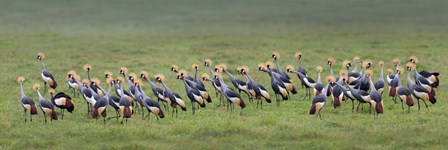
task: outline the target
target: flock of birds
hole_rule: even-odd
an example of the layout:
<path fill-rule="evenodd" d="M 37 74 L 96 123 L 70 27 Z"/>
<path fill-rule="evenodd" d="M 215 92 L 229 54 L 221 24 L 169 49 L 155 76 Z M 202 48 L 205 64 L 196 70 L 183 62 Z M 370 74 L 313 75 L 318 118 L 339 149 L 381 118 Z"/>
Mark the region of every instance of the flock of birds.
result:
<path fill-rule="evenodd" d="M 275 63 L 269 61 L 258 65 L 258 70 L 266 73 L 270 76 L 272 89 L 278 107 L 281 101 L 290 99 L 290 94 L 297 94 L 297 89 L 288 73 L 297 75 L 301 82 L 302 89 L 306 88 L 306 94 L 303 99 L 314 97 L 311 103 L 309 114 L 318 116 L 321 120 L 320 112 L 327 102 L 327 98 L 331 97 L 331 105 L 335 108 L 340 108 L 341 102 L 348 99 L 352 100 L 352 113 L 355 108 L 355 101 L 358 101 L 357 112 L 360 105 L 369 104 L 369 112 L 377 116 L 383 112 L 384 105 L 382 96 L 387 83 L 390 98 L 397 104 L 397 96 L 401 102 L 404 113 L 406 104 L 409 113 L 410 107 L 414 105 L 414 97 L 416 100 L 420 111 L 420 99 L 428 109 L 428 102 L 436 104 L 436 94 L 434 89 L 439 86 L 438 72 L 417 71 L 418 58 L 412 55 L 406 65 L 407 76 L 406 78 L 407 88 L 401 82 L 401 75 L 405 73 L 404 67 L 400 67 L 400 59 L 393 59 L 395 70 L 388 69 L 385 81 L 383 74 L 384 62 L 379 60 L 380 76 L 374 83 L 372 78 L 373 74 L 371 68 L 374 63 L 370 60 L 362 60 L 358 57 L 353 57 L 354 69 L 349 72 L 352 62 L 345 60 L 342 64 L 343 68 L 337 77 L 333 72 L 335 58 L 328 58 L 330 73 L 322 83 L 321 76 L 324 67 L 316 66 L 317 81 L 310 77 L 308 73 L 301 63 L 302 53 L 297 52 L 295 56 L 298 61 L 299 68 L 295 70 L 293 65 L 288 65 L 285 71 L 281 69 L 279 62 L 280 54 L 274 51 L 271 56 Z M 187 111 L 187 106 L 182 97 L 177 92 L 172 90 L 165 84 L 164 75 L 156 74 L 152 79 L 147 71 L 141 71 L 140 76 L 134 73 L 129 73 L 126 67 L 120 67 L 119 76 L 115 79 L 112 72 L 106 71 L 104 75 L 107 85 L 107 90 L 100 86 L 100 80 L 91 76 L 92 66 L 87 64 L 83 68 L 87 73 L 88 78 L 81 80 L 80 76 L 72 70 L 67 73 L 67 83 L 73 90 L 73 97 L 81 97 L 86 101 L 87 113 L 97 120 L 101 116 L 106 124 L 107 110 L 111 106 L 115 111 L 115 116 L 107 118 L 108 120 L 112 118 L 121 119 L 121 124 L 137 113 L 144 119 L 149 119 L 151 113 L 155 115 L 157 119 L 166 117 L 164 111 L 172 110 L 172 115 L 178 114 L 178 107 L 183 111 Z M 184 84 L 186 94 L 191 101 L 191 107 L 193 115 L 198 107 L 205 108 L 207 103 L 211 103 L 212 99 L 203 82 L 210 82 L 215 90 L 216 98 L 219 98 L 219 103 L 216 107 L 225 106 L 233 112 L 236 104 L 241 108 L 240 115 L 246 106 L 246 102 L 242 99 L 241 92 L 245 93 L 252 104 L 255 99 L 258 107 L 262 110 L 264 100 L 268 103 L 272 102 L 268 90 L 262 85 L 249 76 L 249 67 L 245 66 L 236 67 L 238 74 L 244 77 L 246 81 L 241 80 L 228 72 L 226 64 L 219 64 L 213 68 L 211 59 L 205 59 L 204 66 L 208 68 L 211 75 L 205 73 L 198 78 L 198 65 L 193 63 L 192 68 L 195 72 L 194 76 L 189 76 L 185 70 L 179 70 L 178 66 L 172 65 L 171 69 Z M 44 66 L 45 53 L 38 53 L 37 58 L 41 64 L 41 74 L 44 84 L 44 94 L 40 92 L 40 84 L 36 83 L 32 86 L 38 95 L 38 103 L 46 122 L 49 115 L 51 121 L 59 119 L 54 107 L 60 108 L 63 120 L 65 110 L 71 113 L 75 108 L 74 102 L 70 96 L 62 92 L 56 94 L 55 90 L 58 85 L 54 77 Z M 20 84 L 21 102 L 27 122 L 27 112 L 29 112 L 30 122 L 33 116 L 39 113 L 34 100 L 26 96 L 23 89 L 25 78 L 21 76 L 17 78 Z M 154 97 L 150 97 L 142 88 L 143 80 L 149 83 Z M 228 76 L 232 84 L 238 92 L 222 79 L 224 74 Z M 47 101 L 44 96 L 46 92 L 51 95 L 51 101 Z M 47 83 L 51 89 L 47 91 Z M 117 96 L 112 95 L 114 89 Z M 148 112 L 145 117 L 145 107 Z M 159 88 L 156 83 L 162 84 Z M 123 84 L 127 84 L 126 90 Z M 163 110 L 159 102 L 164 106 Z"/>

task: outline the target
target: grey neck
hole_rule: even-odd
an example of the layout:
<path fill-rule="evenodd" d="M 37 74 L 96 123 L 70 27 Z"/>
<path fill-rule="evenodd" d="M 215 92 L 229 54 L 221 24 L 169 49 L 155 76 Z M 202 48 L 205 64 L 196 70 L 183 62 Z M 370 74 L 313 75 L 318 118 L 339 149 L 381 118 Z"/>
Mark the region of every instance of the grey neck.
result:
<path fill-rule="evenodd" d="M 43 61 L 44 60 L 40 60 L 41 64 L 41 69 L 42 71 L 46 71 L 45 65 Z"/>
<path fill-rule="evenodd" d="M 281 72 L 282 72 L 282 70 L 279 64 L 278 59 L 275 59 L 276 66 L 278 71 Z"/>
<path fill-rule="evenodd" d="M 38 95 L 39 97 L 39 101 L 44 101 L 44 98 L 41 94 L 39 90 L 37 90 Z"/>
<path fill-rule="evenodd" d="M 334 74 L 333 75 L 333 70 L 332 66 L 334 65 L 330 64 L 330 75 L 333 76 Z"/>
<path fill-rule="evenodd" d="M 211 75 L 213 75 L 214 77 L 215 73 L 213 71 L 211 66 L 209 64 L 208 66 L 211 73 Z"/>
<path fill-rule="evenodd" d="M 381 65 L 380 74 L 381 72 L 379 80 L 384 80 L 384 75 L 383 77 L 384 71 L 384 67 L 382 66 Z"/>
<path fill-rule="evenodd" d="M 87 70 L 88 78 L 88 79 L 91 84 L 92 80 L 90 73 L 90 70 L 91 69 Z"/>
<path fill-rule="evenodd" d="M 26 96 L 23 89 L 23 82 L 21 82 L 20 85 L 20 90 L 21 98 L 27 97 Z"/>
<path fill-rule="evenodd" d="M 318 83 L 322 83 L 321 80 L 321 75 L 319 71 L 318 73 Z"/>

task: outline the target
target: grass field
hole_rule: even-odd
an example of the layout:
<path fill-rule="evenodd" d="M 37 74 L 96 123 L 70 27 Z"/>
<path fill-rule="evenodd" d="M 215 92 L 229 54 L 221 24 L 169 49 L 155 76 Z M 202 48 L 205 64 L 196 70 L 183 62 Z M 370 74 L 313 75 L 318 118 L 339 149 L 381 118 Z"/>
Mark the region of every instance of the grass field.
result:
<path fill-rule="evenodd" d="M 278 1 L 257 0 L 239 1 L 157 1 L 54 1 L 0 1 L 0 46 L 1 52 L 0 125 L 0 149 L 221 149 L 444 149 L 448 147 L 447 88 L 446 83 L 447 58 L 448 24 L 447 1 L 424 1 L 410 0 L 387 1 L 351 0 L 334 2 L 329 0 L 303 1 L 282 0 Z M 377 62 L 384 59 L 387 68 L 392 68 L 392 58 L 399 58 L 404 62 L 412 55 L 419 56 L 418 70 L 440 71 L 441 86 L 436 90 L 438 102 L 430 107 L 430 111 L 423 109 L 419 112 L 415 106 L 411 108 L 411 113 L 401 113 L 401 104 L 394 104 L 389 97 L 384 96 L 385 113 L 376 118 L 365 109 L 358 113 L 351 113 L 351 101 L 343 102 L 341 109 L 334 109 L 328 105 L 322 110 L 323 120 L 308 115 L 310 100 L 300 100 L 305 93 L 302 89 L 288 101 L 282 102 L 280 107 L 270 104 L 265 105 L 263 110 L 256 109 L 254 104 L 249 104 L 240 117 L 237 113 L 228 113 L 224 107 L 215 109 L 217 98 L 204 109 L 200 109 L 194 117 L 189 108 L 188 112 L 180 112 L 178 119 L 169 115 L 158 122 L 154 120 L 144 121 L 135 115 L 125 126 L 112 119 L 106 126 L 86 115 L 85 101 L 81 98 L 75 98 L 76 109 L 73 114 L 66 113 L 65 119 L 45 124 L 41 112 L 31 122 L 24 125 L 17 76 L 26 77 L 25 92 L 37 102 L 37 94 L 31 88 L 34 83 L 41 83 L 39 62 L 35 59 L 38 52 L 47 53 L 46 66 L 60 84 L 57 90 L 71 94 L 64 81 L 68 70 L 75 70 L 84 78 L 88 77 L 81 67 L 87 63 L 93 65 L 92 76 L 102 79 L 104 71 L 109 70 L 117 75 L 120 67 L 125 66 L 132 72 L 149 71 L 151 76 L 159 72 L 166 76 L 168 86 L 179 93 L 190 106 L 183 84 L 169 71 L 172 64 L 176 64 L 192 73 L 190 67 L 194 63 L 202 64 L 205 58 L 213 59 L 214 64 L 225 63 L 234 75 L 238 65 L 248 65 L 251 70 L 249 74 L 268 89 L 271 95 L 270 80 L 267 74 L 256 71 L 257 64 L 271 60 L 270 55 L 273 50 L 281 52 L 280 64 L 284 67 L 289 64 L 298 66 L 293 53 L 302 51 L 304 65 L 311 73 L 317 65 L 325 66 L 323 76 L 328 75 L 327 57 L 336 57 L 336 70 L 342 69 L 341 62 L 356 55 Z M 378 78 L 379 68 L 374 65 L 374 79 Z M 296 86 L 300 88 L 297 76 L 291 76 Z M 151 93 L 148 84 L 144 84 L 145 93 Z M 205 84 L 210 93 L 214 92 L 210 84 Z M 199 73 L 208 72 L 207 68 L 201 67 Z M 109 115 L 114 111 L 109 107 Z M 247 97 L 243 95 L 247 104 Z"/>

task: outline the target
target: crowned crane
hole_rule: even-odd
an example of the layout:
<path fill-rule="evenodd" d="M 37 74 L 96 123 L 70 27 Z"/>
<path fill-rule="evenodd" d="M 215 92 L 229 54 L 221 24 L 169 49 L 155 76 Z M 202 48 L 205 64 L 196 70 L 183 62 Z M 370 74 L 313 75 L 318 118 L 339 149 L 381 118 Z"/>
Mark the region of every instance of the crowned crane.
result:
<path fill-rule="evenodd" d="M 53 105 L 61 109 L 61 113 L 62 117 L 61 118 L 63 121 L 64 117 L 64 111 L 66 108 L 68 112 L 71 113 L 73 112 L 75 107 L 73 102 L 72 101 L 71 97 L 62 92 L 60 92 L 55 95 L 55 93 L 56 93 L 54 89 L 49 89 L 48 92 L 49 93 L 51 97 L 51 101 Z"/>
<path fill-rule="evenodd" d="M 299 72 L 305 76 L 305 77 L 307 76 L 307 72 L 305 68 L 302 65 L 301 61 L 302 57 L 302 53 L 300 52 L 296 52 L 295 56 L 298 60 L 298 64 L 299 68 L 298 68 L 297 72 Z M 301 82 L 302 90 L 304 86 L 307 90 L 311 87 L 307 87 L 306 83 L 305 82 L 302 77 L 298 74 L 297 75 Z M 288 70 L 287 72 L 289 72 Z"/>
<path fill-rule="evenodd" d="M 18 81 L 20 84 L 21 103 L 21 104 L 24 110 L 24 114 L 25 124 L 27 120 L 26 117 L 27 111 L 31 112 L 30 113 L 30 120 L 32 123 L 32 115 L 37 115 L 38 113 L 37 108 L 35 104 L 34 100 L 33 100 L 25 95 L 25 93 L 23 89 L 23 84 L 25 80 L 25 78 L 21 76 L 19 78 L 18 76 Z"/>
<path fill-rule="evenodd" d="M 120 109 L 119 104 L 120 98 L 117 97 L 112 95 L 112 94 L 113 93 L 107 92 L 111 94 L 108 95 L 109 101 L 109 105 L 113 107 L 115 111 L 115 116 L 109 117 L 108 116 L 108 120 L 113 119 L 111 118 L 116 118 L 117 120 L 121 117 L 120 113 Z M 105 71 L 105 76 L 106 82 L 110 79 L 112 80 L 110 81 L 114 88 L 116 86 L 116 82 L 113 77 L 113 73 L 110 71 Z M 102 92 L 103 91 L 105 90 L 101 88 Z"/>
<path fill-rule="evenodd" d="M 130 77 L 134 78 L 136 77 L 134 73 L 133 75 L 135 76 L 127 76 L 128 70 L 126 67 L 122 67 L 121 66 L 120 71 L 119 73 L 123 76 L 126 81 L 128 85 L 128 90 L 130 95 L 132 99 L 135 99 L 135 90 L 134 83 L 132 83 L 132 81 Z"/>
<path fill-rule="evenodd" d="M 180 70 L 177 76 L 177 78 L 183 81 L 185 87 L 186 93 L 189 99 L 191 100 L 192 110 L 193 115 L 195 115 L 195 112 L 196 108 L 194 107 L 194 103 L 198 103 L 202 108 L 205 108 L 206 106 L 205 100 L 204 98 L 196 87 L 197 86 L 191 86 L 191 83 L 188 83 L 188 80 L 184 78 L 187 76 L 187 72 L 184 70 Z"/>
<path fill-rule="evenodd" d="M 376 91 L 378 91 L 382 96 L 384 88 L 385 87 L 384 76 L 383 77 L 384 71 L 384 61 L 379 61 L 378 64 L 380 67 L 380 76 L 378 80 L 377 79 L 377 83 L 376 81 L 374 85 Z"/>
<path fill-rule="evenodd" d="M 85 64 L 83 67 L 83 69 L 87 72 L 88 78 L 90 84 L 89 85 L 90 89 L 91 89 L 97 94 L 100 96 L 104 96 L 104 92 L 103 94 L 102 91 L 96 88 L 96 86 L 92 84 L 93 82 L 93 78 L 92 80 L 91 74 L 92 66 L 89 64 Z"/>
<path fill-rule="evenodd" d="M 69 88 L 69 89 L 73 89 L 73 97 L 76 97 L 77 94 L 79 98 L 79 92 L 75 92 L 78 91 L 81 85 L 80 85 L 75 81 L 71 80 L 71 76 L 75 76 L 75 79 L 77 75 L 76 72 L 74 70 L 70 70 L 67 74 L 67 80 Z"/>
<path fill-rule="evenodd" d="M 128 119 L 132 117 L 133 107 L 132 98 L 129 96 L 124 94 L 124 92 L 120 92 L 122 93 L 119 93 L 121 98 L 120 97 L 119 105 L 122 118 L 121 123 L 122 125 L 124 120 L 125 118 L 126 120 L 126 124 L 128 121 Z M 118 77 L 117 79 L 117 83 L 121 91 L 123 91 L 123 85 L 125 81 L 124 77 Z"/>
<path fill-rule="evenodd" d="M 260 100 L 258 101 L 257 102 L 257 109 L 259 104 L 260 104 L 260 109 L 262 109 L 263 103 L 261 99 L 262 96 L 266 101 L 267 103 L 271 103 L 271 98 L 268 92 L 265 88 L 265 87 L 255 81 L 248 75 L 249 69 L 247 66 L 241 66 L 237 68 L 239 73 L 240 74 L 244 76 L 245 76 L 247 82 L 246 83 L 248 91 L 251 95 L 251 97 L 256 97 L 254 98 Z"/>
<path fill-rule="evenodd" d="M 38 101 L 40 109 L 42 110 L 45 121 L 46 124 L 47 120 L 46 118 L 49 114 L 51 121 L 59 119 L 57 117 L 56 111 L 54 110 L 54 106 L 44 98 L 41 94 L 39 90 L 40 90 L 40 84 L 36 83 L 33 85 L 33 89 L 36 90 L 39 96 L 39 101 Z"/>
<path fill-rule="evenodd" d="M 418 58 L 415 56 L 411 56 L 410 58 L 410 62 L 413 63 L 414 78 L 416 83 L 417 84 L 423 87 L 429 91 L 431 95 L 436 96 L 436 94 L 434 88 L 432 86 L 433 83 L 432 83 L 426 78 L 420 74 L 417 70 L 416 66 L 418 62 Z"/>
<path fill-rule="evenodd" d="M 321 113 L 320 113 L 326 102 L 327 98 L 326 93 L 321 92 L 323 93 L 321 93 L 315 97 L 314 98 L 310 107 L 309 115 L 313 115 L 317 113 L 317 118 L 318 116 L 321 120 Z M 326 77 L 327 84 L 324 89 L 325 92 L 331 85 L 335 83 L 335 78 L 333 76 L 330 76 Z"/>
<path fill-rule="evenodd" d="M 136 85 L 137 89 L 136 92 L 138 97 L 142 97 L 141 98 L 143 102 L 143 106 L 147 109 L 148 113 L 145 118 L 148 118 L 149 121 L 150 117 L 150 113 L 153 113 L 156 117 L 158 121 L 160 116 L 160 118 L 162 118 L 166 117 L 165 116 L 163 111 L 158 103 L 146 95 L 146 94 L 142 88 L 142 81 L 140 80 L 136 80 Z"/>
<path fill-rule="evenodd" d="M 379 91 L 376 90 L 375 85 L 372 80 L 373 72 L 373 71 L 369 69 L 370 70 L 366 70 L 366 77 L 368 78 L 370 86 L 371 91 L 370 92 L 370 99 L 371 107 L 372 105 L 374 112 L 374 116 L 375 114 L 378 118 L 378 114 L 382 114 L 383 112 L 384 105 L 383 104 L 382 97 Z"/>
<path fill-rule="evenodd" d="M 202 81 L 198 78 L 198 72 L 199 66 L 196 64 L 192 64 L 192 68 L 195 72 L 194 78 L 194 82 L 195 82 L 200 85 L 200 86 L 205 87 L 205 86 Z M 211 99 L 210 100 L 211 102 Z"/>
<path fill-rule="evenodd" d="M 428 106 L 426 102 L 427 101 L 432 102 L 430 103 L 435 104 L 437 101 L 434 95 L 431 94 L 427 89 L 422 86 L 418 85 L 415 81 L 412 81 L 411 76 L 411 70 L 412 72 L 414 68 L 414 64 L 413 63 L 409 63 L 405 66 L 407 66 L 408 75 L 407 76 L 407 85 L 410 90 L 416 99 L 417 99 L 418 109 L 420 112 L 420 101 L 421 99 L 424 103 L 427 109 L 429 110 Z"/>
<path fill-rule="evenodd" d="M 70 82 L 74 82 L 78 84 L 76 85 L 79 85 L 78 91 L 82 96 L 83 98 L 86 102 L 87 110 L 87 114 L 90 114 L 91 110 L 89 100 L 90 102 L 91 93 L 89 89 L 89 83 L 86 79 L 85 82 L 80 81 L 80 77 L 76 75 L 68 74 L 68 78 L 70 79 Z"/>
<path fill-rule="evenodd" d="M 273 68 L 271 68 L 275 65 L 270 61 L 269 61 L 265 63 L 265 70 L 260 70 L 266 72 L 271 76 L 272 75 L 273 75 L 279 81 L 284 84 L 288 92 L 288 96 L 289 95 L 289 91 L 291 91 L 291 93 L 297 93 L 297 91 L 290 79 L 289 79 L 282 75 L 273 71 Z M 272 74 L 271 75 L 271 70 L 272 72 Z"/>
<path fill-rule="evenodd" d="M 169 106 L 171 104 L 171 103 L 168 98 L 165 97 L 163 93 L 163 89 L 160 88 L 155 85 L 148 77 L 149 73 L 145 71 L 141 71 L 141 75 L 140 77 L 147 81 L 150 85 L 153 93 L 157 98 L 157 99 L 158 102 L 162 101 L 162 103 L 166 111 L 167 110 L 168 112 L 169 107 L 168 108 L 167 105 Z"/>
<path fill-rule="evenodd" d="M 313 88 L 314 90 L 314 88 L 316 84 L 316 83 L 311 77 L 307 76 L 304 74 L 298 71 L 294 71 L 293 69 L 295 68 L 291 65 L 287 67 L 287 70 L 288 72 L 297 74 L 299 78 L 300 79 L 302 80 L 306 89 L 306 93 L 304 97 L 301 99 L 305 99 L 308 96 L 310 100 L 311 96 L 311 88 Z"/>
<path fill-rule="evenodd" d="M 221 76 L 221 73 L 217 73 L 216 72 L 215 77 L 220 82 L 222 90 L 222 93 L 223 95 L 228 101 L 229 102 L 228 107 L 230 107 L 230 108 L 233 113 L 234 109 L 234 105 L 236 105 L 240 106 L 241 109 L 240 114 L 241 115 L 242 115 L 242 111 L 246 106 L 245 102 L 243 100 L 240 95 L 229 87 L 224 81 Z M 235 104 L 233 105 L 230 104 Z"/>
<path fill-rule="evenodd" d="M 405 102 L 408 107 L 408 114 L 410 111 L 410 107 L 414 105 L 414 100 L 412 96 L 412 92 L 408 89 L 402 86 L 401 80 L 399 79 L 398 82 L 397 95 L 400 99 L 401 100 L 403 113 L 404 113 L 404 104 Z M 398 70 L 400 70 L 397 72 L 398 76 L 399 78 L 404 70 L 401 66 Z"/>
<path fill-rule="evenodd" d="M 329 65 L 330 69 L 330 75 L 334 77 L 333 68 L 334 62 L 335 64 L 335 59 L 334 57 L 330 57 L 329 59 L 328 57 L 327 64 Z M 329 96 L 331 95 L 333 86 L 329 86 L 331 87 L 327 89 L 328 90 L 323 92 L 326 92 L 326 95 Z"/>
<path fill-rule="evenodd" d="M 331 95 L 332 97 L 332 104 L 334 108 L 337 108 L 341 106 L 341 103 L 344 99 L 344 90 L 345 90 L 342 86 L 346 79 L 347 73 L 345 70 L 341 70 L 339 74 L 339 78 L 338 79 L 335 83 L 332 89 Z M 336 86 L 339 85 L 341 86 Z M 331 86 L 330 87 L 331 89 Z"/>
<path fill-rule="evenodd" d="M 317 76 L 318 76 L 317 78 L 317 82 L 315 86 L 314 87 L 314 96 L 317 96 L 324 92 L 324 87 L 321 81 L 321 74 L 323 70 L 324 69 L 320 66 L 317 66 L 316 68 Z"/>
<path fill-rule="evenodd" d="M 395 73 L 393 78 L 392 79 L 389 84 L 389 97 L 392 97 L 392 100 L 395 102 L 393 103 L 397 103 L 396 99 L 399 85 L 400 79 L 399 75 L 403 72 L 403 68 L 399 67 L 398 69 L 397 67 L 396 73 Z"/>
<path fill-rule="evenodd" d="M 360 64 L 362 65 L 362 62 L 360 61 L 360 57 L 356 56 L 353 59 L 353 60 L 355 64 L 354 69 L 351 71 L 349 72 L 347 69 L 348 75 L 348 79 L 347 83 L 350 85 L 358 84 L 357 83 L 357 82 L 360 78 L 361 80 L 362 74 L 362 66 L 361 68 L 359 72 L 357 72 L 358 66 Z M 348 63 L 349 67 L 351 67 L 351 63 Z"/>
<path fill-rule="evenodd" d="M 370 105 L 371 105 L 370 100 L 370 94 L 367 92 L 359 89 L 359 85 L 357 89 L 355 89 L 355 88 L 348 85 L 348 83 L 346 83 L 351 94 L 355 99 L 359 102 L 357 107 L 356 110 L 358 113 L 359 107 L 361 104 L 368 103 Z M 352 113 L 354 110 L 354 105 L 352 100 Z"/>
<path fill-rule="evenodd" d="M 286 72 L 282 71 L 281 67 L 280 67 L 278 59 L 280 58 L 280 54 L 277 52 L 272 52 L 272 55 L 271 56 L 274 60 L 276 66 L 275 70 L 273 67 L 275 66 L 272 66 L 274 65 L 270 66 L 272 71 L 273 71 L 288 79 L 289 81 L 290 79 L 290 78 L 288 74 Z"/>
<path fill-rule="evenodd" d="M 278 95 L 280 95 L 284 101 L 289 99 L 289 94 L 286 85 L 280 80 L 282 79 L 278 79 L 279 75 L 278 77 L 271 69 L 270 71 L 270 67 L 266 66 L 268 65 L 262 63 L 258 65 L 260 71 L 263 71 L 269 73 L 271 80 L 271 86 L 275 94 L 277 105 L 278 106 L 280 106 L 280 101 L 278 97 Z"/>
<path fill-rule="evenodd" d="M 391 81 L 395 76 L 395 74 L 398 70 L 398 69 L 401 62 L 399 58 L 394 58 L 393 61 L 395 71 L 391 70 L 388 69 L 387 73 L 388 71 L 387 81 L 389 85 Z"/>
<path fill-rule="evenodd" d="M 95 93 L 94 89 L 91 88 L 91 86 L 94 86 L 97 91 L 102 91 L 98 88 L 100 84 L 100 80 L 96 78 L 93 79 L 90 79 L 93 81 L 89 84 L 92 85 L 87 89 L 90 91 L 91 95 L 89 101 L 91 105 L 92 111 L 93 109 L 93 107 L 100 98 L 104 96 L 99 95 L 96 91 Z"/>
<path fill-rule="evenodd" d="M 154 76 L 156 82 L 162 84 L 163 88 L 164 86 L 163 90 L 164 96 L 168 98 L 171 103 L 171 105 L 173 108 L 172 115 L 174 115 L 174 110 L 176 113 L 176 118 L 178 114 L 178 110 L 177 107 L 179 106 L 182 110 L 183 111 L 187 111 L 187 109 L 185 103 L 178 93 L 175 92 L 170 89 L 166 86 L 164 82 L 165 78 L 164 75 L 160 74 L 158 74 Z"/>
<path fill-rule="evenodd" d="M 107 108 L 107 107 L 109 104 L 110 103 L 111 91 L 113 83 L 113 79 L 112 78 L 108 78 L 106 81 L 106 82 L 109 86 L 108 90 L 105 94 L 107 95 L 101 97 L 95 104 L 93 108 L 92 117 L 98 120 L 100 113 L 103 118 L 103 123 L 106 124 Z M 102 88 L 98 86 L 100 85 L 94 85 L 97 86 L 97 89 L 101 89 Z"/>
<path fill-rule="evenodd" d="M 280 54 L 277 52 L 273 52 L 272 54 L 272 58 L 274 59 L 276 67 L 276 71 L 275 69 L 272 69 L 273 65 L 269 66 L 268 66 L 269 64 L 270 63 L 266 63 L 267 67 L 272 67 L 271 68 L 271 70 L 272 70 L 276 73 L 285 78 L 289 81 L 290 85 L 286 85 L 288 86 L 287 89 L 289 91 L 293 94 L 297 94 L 297 90 L 293 84 L 292 85 L 292 81 L 288 74 L 282 70 L 279 64 L 279 63 L 278 59 L 280 58 Z"/>
<path fill-rule="evenodd" d="M 46 70 L 45 65 L 43 60 L 45 59 L 45 54 L 41 52 L 39 54 L 38 52 L 37 59 L 40 61 L 41 65 L 41 76 L 44 82 L 44 95 L 47 90 L 46 87 L 47 87 L 47 83 L 49 84 L 50 88 L 56 89 L 57 85 L 57 83 L 52 74 Z"/>
<path fill-rule="evenodd" d="M 370 60 L 364 60 L 362 64 L 362 68 L 364 71 L 364 72 L 362 76 L 360 81 L 359 79 L 359 84 L 357 85 L 361 87 L 359 88 L 364 91 L 368 92 L 370 88 L 369 81 L 368 77 L 367 79 L 366 70 L 367 72 L 368 68 L 369 70 L 372 64 L 372 61 Z"/>
<path fill-rule="evenodd" d="M 130 73 L 128 77 L 129 80 L 132 84 L 129 91 L 134 91 L 134 93 L 131 92 L 131 94 L 132 98 L 137 102 L 134 102 L 135 106 L 134 107 L 136 111 L 138 111 L 139 115 L 143 110 L 143 104 L 142 99 L 138 98 L 135 93 L 137 90 L 137 89 L 135 82 L 136 78 L 137 80 L 137 75 L 134 73 Z M 139 104 L 140 106 L 140 107 L 138 106 Z"/>
<path fill-rule="evenodd" d="M 221 91 L 222 91 L 220 83 L 215 77 L 214 79 L 215 73 L 213 70 L 211 64 L 212 66 L 212 61 L 209 59 L 205 59 L 204 66 L 205 66 L 209 67 L 210 73 L 210 74 L 214 77 L 210 79 L 212 80 L 210 80 L 215 90 L 215 94 L 217 98 L 219 96 L 220 101 L 219 104 L 215 107 L 220 107 L 222 103 L 224 106 L 225 104 L 226 103 L 222 101 L 222 95 Z M 220 96 L 218 95 L 221 94 Z"/>
<path fill-rule="evenodd" d="M 203 98 L 209 103 L 213 102 L 210 96 L 204 85 L 201 81 L 197 81 L 197 77 L 196 73 L 194 78 L 190 76 L 186 75 L 182 75 L 184 76 L 183 79 L 185 79 L 189 85 L 190 86 L 196 88 L 200 93 Z M 180 73 L 181 73 L 178 69 L 177 65 L 173 65 L 171 69 L 174 72 L 179 74 Z M 198 68 L 197 65 L 193 64 L 193 68 Z M 182 71 L 186 73 L 186 71 L 184 70 L 180 70 Z"/>
<path fill-rule="evenodd" d="M 234 87 L 238 89 L 239 95 L 240 93 L 240 96 L 242 91 L 247 94 L 250 101 L 252 101 L 252 97 L 249 92 L 248 89 L 247 83 L 243 81 L 238 79 L 230 73 L 227 70 L 227 66 L 225 64 L 222 64 L 218 65 L 220 70 L 222 71 L 220 72 L 226 73 L 229 77 L 231 82 L 234 86 Z"/>
<path fill-rule="evenodd" d="M 386 72 L 387 72 L 386 75 L 386 80 L 389 87 L 390 90 L 390 84 L 393 78 L 395 77 L 394 70 L 393 70 L 389 68 L 388 68 Z"/>

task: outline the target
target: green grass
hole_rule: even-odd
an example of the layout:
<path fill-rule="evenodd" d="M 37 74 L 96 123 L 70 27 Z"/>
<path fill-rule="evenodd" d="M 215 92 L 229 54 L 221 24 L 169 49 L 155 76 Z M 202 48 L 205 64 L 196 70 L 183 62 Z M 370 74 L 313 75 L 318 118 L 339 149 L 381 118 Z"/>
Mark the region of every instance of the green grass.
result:
<path fill-rule="evenodd" d="M 443 149 L 448 146 L 447 117 L 448 105 L 445 101 L 447 97 L 446 74 L 448 39 L 446 27 L 448 20 L 445 1 L 343 1 L 336 3 L 324 0 L 314 1 L 249 1 L 178 1 L 127 2 L 115 1 L 45 1 L 41 2 L 9 1 L 0 2 L 0 28 L 1 69 L 0 108 L 0 149 L 125 149 L 313 149 Z M 384 96 L 385 113 L 376 118 L 366 111 L 351 113 L 351 102 L 342 102 L 342 109 L 333 109 L 328 103 L 322 112 L 323 120 L 308 115 L 310 100 L 300 101 L 305 92 L 299 88 L 299 94 L 293 96 L 278 107 L 273 104 L 266 104 L 263 110 L 256 109 L 254 104 L 248 104 L 242 115 L 227 112 L 223 107 L 215 109 L 217 98 L 204 109 L 200 109 L 195 116 L 191 115 L 190 104 L 181 81 L 175 79 L 175 75 L 169 71 L 171 65 L 176 64 L 192 73 L 190 67 L 192 63 L 202 64 L 205 58 L 211 58 L 215 64 L 226 63 L 231 72 L 236 75 L 236 66 L 247 65 L 251 68 L 250 75 L 268 89 L 271 95 L 270 80 L 267 74 L 256 71 L 257 64 L 271 60 L 270 53 L 275 50 L 281 53 L 280 64 L 284 66 L 291 64 L 298 65 L 293 54 L 300 50 L 303 54 L 303 63 L 314 79 L 313 69 L 318 65 L 324 66 L 323 76 L 328 75 L 327 57 L 336 57 L 336 70 L 341 69 L 341 62 L 356 55 L 375 61 L 374 80 L 378 77 L 379 69 L 375 63 L 384 59 L 387 68 L 392 68 L 392 58 L 400 58 L 404 63 L 410 55 L 417 55 L 420 59 L 418 70 L 440 71 L 441 86 L 436 90 L 438 102 L 430 107 L 430 111 L 423 109 L 419 112 L 413 106 L 410 114 L 401 112 L 401 104 L 394 104 L 388 97 Z M 86 107 L 83 99 L 75 97 L 76 111 L 72 114 L 66 113 L 65 119 L 45 124 L 41 112 L 32 123 L 23 124 L 23 111 L 20 105 L 18 75 L 26 78 L 25 93 L 37 101 L 37 93 L 30 88 L 35 83 L 41 83 L 39 62 L 35 59 L 38 51 L 47 53 L 45 63 L 60 84 L 57 90 L 71 94 L 64 81 L 67 71 L 75 70 L 85 79 L 86 74 L 81 67 L 87 63 L 93 65 L 92 76 L 102 79 L 104 71 L 109 70 L 117 74 L 120 66 L 127 66 L 131 72 L 149 71 L 151 76 L 159 72 L 166 76 L 168 86 L 179 93 L 187 103 L 189 111 L 180 113 L 178 118 L 171 117 L 171 112 L 167 113 L 167 117 L 158 121 L 143 121 L 135 114 L 128 124 L 123 125 L 112 119 L 105 126 L 86 115 Z M 291 76 L 295 85 L 299 87 L 297 76 Z M 149 84 L 144 84 L 145 92 L 150 93 Z M 201 67 L 199 73 L 208 72 L 207 68 Z M 213 88 L 207 83 L 207 89 L 213 94 Z M 109 115 L 114 111 L 110 107 Z M 247 97 L 243 95 L 247 104 Z"/>

